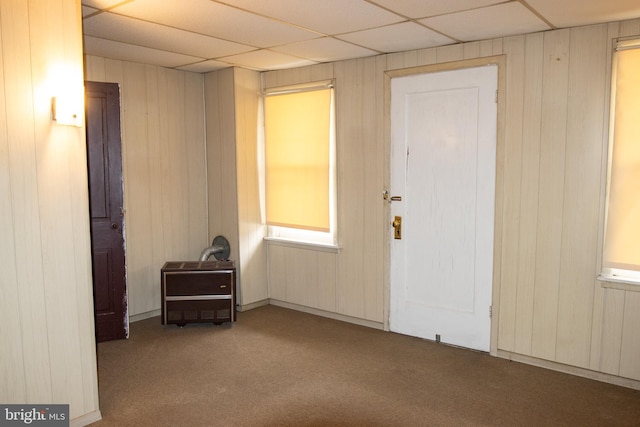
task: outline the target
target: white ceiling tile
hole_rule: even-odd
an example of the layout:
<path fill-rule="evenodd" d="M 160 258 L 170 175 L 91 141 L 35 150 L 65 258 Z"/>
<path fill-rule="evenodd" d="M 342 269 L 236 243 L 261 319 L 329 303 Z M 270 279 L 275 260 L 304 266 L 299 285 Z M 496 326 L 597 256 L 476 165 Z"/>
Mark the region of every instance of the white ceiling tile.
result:
<path fill-rule="evenodd" d="M 84 31 L 86 35 L 152 48 L 210 59 L 255 50 L 255 48 L 249 46 L 231 42 L 199 34 L 136 19 L 110 13 L 101 13 L 85 20 Z"/>
<path fill-rule="evenodd" d="M 103 57 L 166 67 L 171 68 L 202 61 L 202 58 L 193 57 L 159 50 L 142 47 L 119 42 L 102 39 L 89 36 L 84 36 L 84 48 L 86 54 Z"/>
<path fill-rule="evenodd" d="M 377 52 L 329 37 L 324 37 L 316 39 L 297 43 L 274 48 L 272 50 L 292 55 L 298 57 L 307 58 L 319 62 L 330 62 L 354 58 L 370 56 L 378 54 Z"/>
<path fill-rule="evenodd" d="M 536 32 L 550 29 L 548 25 L 517 1 L 493 6 L 425 19 L 419 21 L 429 27 L 446 34 L 461 41 L 468 41 L 481 40 L 512 35 Z"/>
<path fill-rule="evenodd" d="M 560 1 L 556 0 L 527 0 L 528 4 L 555 26 L 560 28 L 631 19 L 636 18 L 640 16 L 640 1 L 636 0 L 564 0 Z"/>
<path fill-rule="evenodd" d="M 483 7 L 490 5 L 504 2 L 504 0 L 449 0 L 445 1 L 441 0 L 373 0 L 373 2 L 410 18 L 415 19 L 429 17 L 472 9 Z"/>
<path fill-rule="evenodd" d="M 85 6 L 89 6 L 94 8 L 103 10 L 108 9 L 118 4 L 120 4 L 126 1 L 134 1 L 132 0 L 81 0 L 81 4 Z"/>
<path fill-rule="evenodd" d="M 247 10 L 251 10 L 266 16 L 292 23 L 299 26 L 329 35 L 351 32 L 404 21 L 404 18 L 363 0 L 325 0 L 319 1 L 279 0 L 259 1 L 253 0 L 220 0 L 221 2 Z"/>
<path fill-rule="evenodd" d="M 82 6 L 82 14 L 83 18 L 90 15 L 95 13 L 99 11 L 100 10 L 87 6 Z"/>
<path fill-rule="evenodd" d="M 386 53 L 425 48 L 454 43 L 454 41 L 444 36 L 412 22 L 407 22 L 343 35 L 337 37 L 364 47 Z"/>
<path fill-rule="evenodd" d="M 181 70 L 200 73 L 205 73 L 222 69 L 227 68 L 231 66 L 230 64 L 218 61 L 212 60 L 205 61 L 188 65 L 177 67 L 176 68 Z"/>
<path fill-rule="evenodd" d="M 268 47 L 291 43 L 318 37 L 316 33 L 256 15 L 225 5 L 206 0 L 159 1 L 155 0 L 138 0 L 112 9 L 113 12 L 194 32 L 259 47 Z"/>
<path fill-rule="evenodd" d="M 564 27 L 640 18 L 640 0 L 505 0 L 81 0 L 86 40 L 85 50 L 88 54 L 203 72 L 226 67 L 228 59 L 232 65 L 261 70 L 286 68 L 384 53 L 441 46 L 461 41 L 472 41 L 542 31 L 555 27 Z M 407 22 L 405 17 L 422 23 Z"/>
<path fill-rule="evenodd" d="M 264 50 L 255 51 L 223 58 L 219 60 L 235 65 L 242 66 L 258 70 L 269 70 L 291 68 L 305 66 L 315 64 L 316 62 L 287 55 L 282 53 Z"/>

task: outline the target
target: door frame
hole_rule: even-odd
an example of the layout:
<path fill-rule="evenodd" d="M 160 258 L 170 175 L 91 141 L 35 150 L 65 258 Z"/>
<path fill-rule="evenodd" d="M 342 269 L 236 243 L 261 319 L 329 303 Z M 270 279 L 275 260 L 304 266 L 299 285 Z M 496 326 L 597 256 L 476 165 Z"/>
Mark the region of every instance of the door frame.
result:
<path fill-rule="evenodd" d="M 505 129 L 506 95 L 506 55 L 499 55 L 474 59 L 427 65 L 386 71 L 384 77 L 384 186 L 383 191 L 390 190 L 391 167 L 391 80 L 396 77 L 400 77 L 444 71 L 451 71 L 488 65 L 496 65 L 498 69 L 497 119 L 496 138 L 496 164 L 494 236 L 492 299 L 490 354 L 497 357 L 498 349 L 498 331 L 500 307 L 500 298 L 502 239 L 504 192 Z M 384 257 L 383 326 L 385 331 L 389 331 L 391 276 L 390 270 L 391 240 L 392 233 L 390 203 L 383 199 L 384 209 Z"/>

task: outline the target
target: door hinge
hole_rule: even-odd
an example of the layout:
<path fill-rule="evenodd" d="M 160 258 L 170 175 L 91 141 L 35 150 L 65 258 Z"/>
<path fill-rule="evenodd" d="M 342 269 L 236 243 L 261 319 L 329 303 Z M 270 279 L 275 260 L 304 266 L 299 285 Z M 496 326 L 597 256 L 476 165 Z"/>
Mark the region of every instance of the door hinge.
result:
<path fill-rule="evenodd" d="M 489 308 L 489 317 L 492 318 L 492 305 L 490 305 Z"/>
<path fill-rule="evenodd" d="M 495 93 L 495 102 L 497 105 L 498 101 L 498 90 L 496 90 Z"/>

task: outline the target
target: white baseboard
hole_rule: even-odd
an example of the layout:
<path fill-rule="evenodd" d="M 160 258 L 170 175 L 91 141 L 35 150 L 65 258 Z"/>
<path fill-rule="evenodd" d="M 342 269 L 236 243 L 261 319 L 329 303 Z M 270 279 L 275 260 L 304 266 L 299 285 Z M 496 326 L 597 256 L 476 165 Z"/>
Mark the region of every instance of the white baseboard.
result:
<path fill-rule="evenodd" d="M 528 356 L 501 350 L 497 350 L 497 357 L 531 365 L 572 375 L 608 383 L 637 390 L 640 390 L 640 381 L 582 368 Z"/>
<path fill-rule="evenodd" d="M 130 316 L 129 321 L 131 323 L 132 323 L 150 318 L 155 317 L 157 317 L 161 315 L 161 311 L 162 310 L 158 309 L 157 310 L 153 310 L 148 312 L 138 314 Z"/>
<path fill-rule="evenodd" d="M 100 411 L 96 410 L 70 420 L 69 425 L 71 427 L 83 427 L 91 424 L 101 420 L 102 419 Z"/>
<path fill-rule="evenodd" d="M 240 312 L 251 310 L 257 308 L 264 306 L 269 305 L 270 301 L 269 299 L 266 299 L 248 304 L 238 305 L 237 310 Z"/>
<path fill-rule="evenodd" d="M 278 300 L 270 299 L 269 303 L 273 305 L 303 312 L 333 319 L 371 328 L 382 330 L 384 326 L 382 322 L 377 322 L 353 317 L 336 313 L 295 304 Z"/>

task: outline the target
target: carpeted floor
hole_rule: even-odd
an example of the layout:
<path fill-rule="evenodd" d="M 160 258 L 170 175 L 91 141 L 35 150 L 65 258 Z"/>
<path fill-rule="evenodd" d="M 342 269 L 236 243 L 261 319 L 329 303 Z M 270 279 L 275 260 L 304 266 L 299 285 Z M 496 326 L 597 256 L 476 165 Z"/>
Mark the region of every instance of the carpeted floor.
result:
<path fill-rule="evenodd" d="M 486 354 L 437 344 L 419 339 L 358 326 L 273 306 L 267 306 L 238 314 L 236 324 L 210 325 L 162 326 L 158 317 L 131 324 L 130 339 L 98 344 L 100 407 L 103 419 L 94 427 L 157 426 L 580 426 L 640 426 L 640 392 L 492 357 Z"/>

